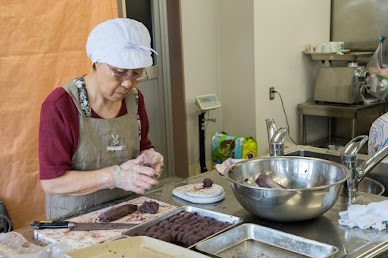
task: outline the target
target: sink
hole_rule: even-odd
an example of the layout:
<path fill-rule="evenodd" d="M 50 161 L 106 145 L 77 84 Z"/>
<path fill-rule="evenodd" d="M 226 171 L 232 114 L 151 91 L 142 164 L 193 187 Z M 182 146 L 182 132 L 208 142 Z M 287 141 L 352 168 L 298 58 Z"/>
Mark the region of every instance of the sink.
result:
<path fill-rule="evenodd" d="M 297 150 L 292 152 L 286 153 L 285 152 L 285 156 L 292 156 L 309 157 L 322 159 L 332 161 L 341 164 L 341 157 L 338 155 L 337 155 L 326 153 L 317 152 L 309 150 L 305 150 L 301 149 L 302 150 Z"/>
<path fill-rule="evenodd" d="M 322 159 L 332 161 L 341 164 L 341 159 L 339 151 L 335 151 L 313 147 L 307 146 L 298 146 L 289 149 L 291 150 L 285 151 L 285 156 L 292 156 L 309 157 Z M 360 182 L 358 190 L 362 192 L 367 193 L 379 195 L 383 195 L 385 191 L 385 186 L 378 181 L 370 177 L 366 177 Z M 376 175 L 380 173 L 385 171 L 381 169 L 384 164 L 380 165 L 376 166 L 368 175 Z M 360 155 L 358 162 L 360 164 L 369 157 L 366 155 Z M 363 156 L 364 160 L 361 160 Z"/>
<path fill-rule="evenodd" d="M 358 191 L 366 193 L 374 194 L 378 195 L 382 195 L 385 191 L 385 187 L 379 182 L 369 177 L 365 177 L 360 183 L 358 187 Z"/>

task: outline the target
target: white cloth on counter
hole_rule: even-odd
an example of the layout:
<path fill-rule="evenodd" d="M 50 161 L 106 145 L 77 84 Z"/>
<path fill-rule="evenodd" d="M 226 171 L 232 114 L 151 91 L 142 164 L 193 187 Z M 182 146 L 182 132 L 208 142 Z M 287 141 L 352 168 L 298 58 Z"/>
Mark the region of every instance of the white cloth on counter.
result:
<path fill-rule="evenodd" d="M 216 164 L 215 167 L 218 173 L 222 175 L 224 175 L 224 172 L 227 167 L 231 165 L 239 162 L 244 161 L 244 159 L 235 159 L 229 158 L 226 160 L 221 164 Z"/>
<path fill-rule="evenodd" d="M 376 229 L 381 231 L 386 229 L 386 223 L 388 219 L 388 199 L 380 202 L 373 202 L 367 205 L 349 205 L 348 210 L 346 211 L 339 212 L 341 219 L 338 220 L 338 224 L 347 226 L 351 228 L 356 227 L 356 226 L 362 229 L 366 229 L 371 228 Z"/>

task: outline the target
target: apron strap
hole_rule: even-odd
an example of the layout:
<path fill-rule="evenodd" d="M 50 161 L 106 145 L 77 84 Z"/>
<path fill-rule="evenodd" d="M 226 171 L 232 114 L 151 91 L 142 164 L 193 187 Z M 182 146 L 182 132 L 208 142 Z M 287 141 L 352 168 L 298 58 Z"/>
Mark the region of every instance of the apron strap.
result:
<path fill-rule="evenodd" d="M 139 114 L 139 98 L 138 89 L 135 87 L 133 90 L 134 92 L 136 104 L 137 105 L 136 110 L 137 120 L 139 131 L 139 141 L 141 141 L 141 122 Z"/>
<path fill-rule="evenodd" d="M 90 104 L 89 103 L 88 96 L 86 88 L 86 84 L 83 76 L 82 76 L 73 80 L 73 81 L 76 85 L 77 86 L 80 99 L 80 104 L 85 116 L 90 118 L 92 117 Z"/>

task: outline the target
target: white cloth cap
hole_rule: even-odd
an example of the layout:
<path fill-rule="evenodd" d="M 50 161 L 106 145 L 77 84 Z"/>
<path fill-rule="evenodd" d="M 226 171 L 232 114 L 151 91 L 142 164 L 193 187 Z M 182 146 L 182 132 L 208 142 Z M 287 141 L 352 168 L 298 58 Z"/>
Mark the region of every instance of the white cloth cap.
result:
<path fill-rule="evenodd" d="M 96 62 L 106 63 L 112 66 L 123 69 L 137 69 L 152 66 L 153 63 L 151 54 L 157 52 L 150 48 L 151 38 L 148 30 L 142 23 L 132 19 L 124 18 L 117 18 L 109 20 L 98 25 L 93 29 L 89 35 L 86 45 L 87 54 L 94 64 Z"/>

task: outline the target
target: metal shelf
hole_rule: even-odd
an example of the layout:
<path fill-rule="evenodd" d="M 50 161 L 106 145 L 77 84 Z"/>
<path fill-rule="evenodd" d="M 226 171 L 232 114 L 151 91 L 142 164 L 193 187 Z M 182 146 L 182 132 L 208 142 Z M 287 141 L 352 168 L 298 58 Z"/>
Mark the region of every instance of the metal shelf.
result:
<path fill-rule="evenodd" d="M 307 134 L 305 120 L 306 116 L 311 116 L 324 117 L 328 119 L 328 139 L 326 143 L 334 144 L 330 141 L 337 135 L 333 133 L 332 123 L 332 119 L 335 118 L 347 121 L 346 123 L 350 126 L 350 139 L 353 139 L 356 135 L 358 125 L 357 121 L 361 121 L 364 123 L 370 120 L 373 121 L 367 125 L 370 128 L 371 123 L 385 112 L 385 100 L 371 104 L 357 105 L 326 103 L 327 104 L 311 102 L 298 104 L 299 114 L 299 144 L 301 145 L 312 144 L 307 142 Z M 316 143 L 314 145 L 321 145 L 324 143 Z"/>
<path fill-rule="evenodd" d="M 325 61 L 350 61 L 362 63 L 367 63 L 369 59 L 373 54 L 375 52 L 350 52 L 342 54 L 330 53 L 314 53 L 304 52 L 305 54 L 310 55 L 312 60 Z"/>

